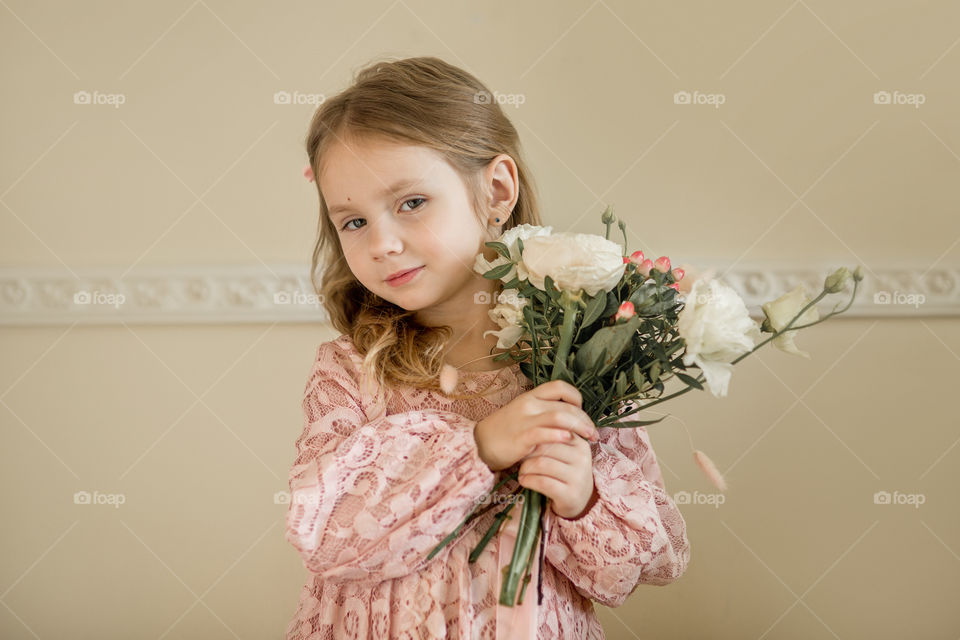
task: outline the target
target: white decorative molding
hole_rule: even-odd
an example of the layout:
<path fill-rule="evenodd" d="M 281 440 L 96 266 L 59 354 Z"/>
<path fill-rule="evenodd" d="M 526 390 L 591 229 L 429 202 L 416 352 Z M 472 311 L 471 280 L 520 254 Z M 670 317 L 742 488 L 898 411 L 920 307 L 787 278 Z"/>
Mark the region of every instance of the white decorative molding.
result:
<path fill-rule="evenodd" d="M 0 325 L 15 326 L 136 323 L 143 324 L 327 323 L 327 315 L 309 280 L 309 265 L 274 264 L 139 268 L 128 273 L 113 267 L 79 268 L 72 270 L 29 267 L 0 267 Z M 842 314 L 846 317 L 912 317 L 960 315 L 960 269 L 898 266 L 864 270 L 865 278 L 850 309 Z M 803 283 L 811 294 L 817 294 L 832 267 L 789 267 L 759 264 L 736 264 L 729 270 L 717 261 L 686 260 L 689 264 L 713 265 L 716 274 L 738 291 L 755 317 L 763 317 L 759 306 Z M 827 296 L 819 305 L 822 314 L 849 300 L 849 292 Z"/>

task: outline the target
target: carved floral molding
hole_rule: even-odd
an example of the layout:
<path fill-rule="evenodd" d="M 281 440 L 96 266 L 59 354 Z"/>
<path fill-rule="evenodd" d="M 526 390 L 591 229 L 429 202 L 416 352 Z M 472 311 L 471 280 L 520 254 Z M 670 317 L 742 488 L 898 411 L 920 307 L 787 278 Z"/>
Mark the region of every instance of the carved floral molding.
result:
<path fill-rule="evenodd" d="M 138 323 L 143 324 L 326 323 L 327 316 L 309 281 L 309 265 L 254 265 L 139 268 L 126 274 L 121 268 L 100 267 L 71 270 L 27 267 L 7 267 L 0 269 L 0 324 L 11 326 Z M 883 269 L 864 269 L 865 277 L 853 306 L 843 314 L 847 317 L 915 317 L 960 315 L 960 268 L 938 268 L 895 266 Z M 738 291 L 755 317 L 763 317 L 759 306 L 803 283 L 811 294 L 819 292 L 830 267 L 822 268 L 735 264 L 729 269 L 713 261 L 716 274 Z M 819 303 L 822 314 L 848 299 L 848 294 L 835 294 Z M 692 264 L 708 264 L 703 261 L 688 260 Z"/>

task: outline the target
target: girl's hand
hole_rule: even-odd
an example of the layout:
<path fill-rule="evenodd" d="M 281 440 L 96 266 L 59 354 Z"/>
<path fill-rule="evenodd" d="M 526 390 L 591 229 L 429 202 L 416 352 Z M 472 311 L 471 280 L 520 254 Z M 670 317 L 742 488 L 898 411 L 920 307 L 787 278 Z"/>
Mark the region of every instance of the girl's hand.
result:
<path fill-rule="evenodd" d="M 507 469 L 530 454 L 537 445 L 548 443 L 569 443 L 582 437 L 595 441 L 599 440 L 599 433 L 590 418 L 581 408 L 582 399 L 578 390 L 572 385 L 561 379 L 539 385 L 517 397 L 476 424 L 474 432 L 479 457 L 493 471 Z"/>
<path fill-rule="evenodd" d="M 537 491 L 550 499 L 550 506 L 554 513 L 562 518 L 573 519 L 581 515 L 595 502 L 596 496 L 592 466 L 592 453 L 588 442 L 578 437 L 569 442 L 540 444 L 534 449 L 533 453 L 521 462 L 518 481 L 521 486 Z"/>

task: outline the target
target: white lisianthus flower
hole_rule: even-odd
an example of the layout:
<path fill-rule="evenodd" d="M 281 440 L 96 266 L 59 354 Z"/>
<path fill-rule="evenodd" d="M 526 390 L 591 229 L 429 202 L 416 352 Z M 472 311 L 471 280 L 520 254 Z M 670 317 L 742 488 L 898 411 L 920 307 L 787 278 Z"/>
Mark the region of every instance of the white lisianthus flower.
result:
<path fill-rule="evenodd" d="M 716 398 L 726 396 L 732 369 L 731 361 L 754 348 L 756 340 L 760 335 L 760 330 L 755 321 L 750 318 L 745 304 L 736 291 L 721 281 L 710 278 L 695 281 L 686 299 L 685 304 L 678 317 L 677 329 L 686 344 L 682 362 L 687 366 L 695 365 L 704 372 L 707 386 Z"/>
<path fill-rule="evenodd" d="M 516 289 L 506 289 L 498 295 L 496 306 L 488 312 L 491 319 L 502 328 L 498 331 L 485 331 L 482 337 L 486 338 L 488 334 L 492 333 L 498 337 L 497 349 L 510 349 L 524 334 L 522 310 L 525 305 L 529 303 L 528 299 L 518 294 Z"/>
<path fill-rule="evenodd" d="M 549 236 L 553 228 L 549 226 L 544 227 L 526 224 L 521 224 L 503 232 L 495 241 L 505 244 L 511 257 L 510 261 L 515 263 L 521 258 L 517 240 L 522 239 L 525 246 L 528 239 L 537 236 Z M 474 270 L 482 275 L 492 269 L 508 262 L 506 258 L 498 254 L 494 261 L 487 261 L 482 252 L 475 257 Z M 518 275 L 517 267 L 513 266 L 507 274 L 500 278 L 504 283 L 508 282 Z"/>
<path fill-rule="evenodd" d="M 624 274 L 624 264 L 621 246 L 598 235 L 562 232 L 546 236 L 537 236 L 524 241 L 524 251 L 517 268 L 521 279 L 525 278 L 538 289 L 545 290 L 545 276 L 549 275 L 560 291 L 567 290 L 574 294 L 582 290 L 592 296 L 601 291 L 610 291 L 619 283 Z"/>
<path fill-rule="evenodd" d="M 794 289 L 775 300 L 763 304 L 762 309 L 769 325 L 775 331 L 781 331 L 801 309 L 811 301 L 803 284 L 799 284 Z M 772 340 L 773 344 L 784 352 L 801 356 L 809 359 L 809 353 L 798 349 L 794 341 L 796 331 L 789 331 L 779 335 Z M 798 326 L 819 320 L 819 313 L 815 305 L 809 308 L 794 322 L 793 326 Z"/>

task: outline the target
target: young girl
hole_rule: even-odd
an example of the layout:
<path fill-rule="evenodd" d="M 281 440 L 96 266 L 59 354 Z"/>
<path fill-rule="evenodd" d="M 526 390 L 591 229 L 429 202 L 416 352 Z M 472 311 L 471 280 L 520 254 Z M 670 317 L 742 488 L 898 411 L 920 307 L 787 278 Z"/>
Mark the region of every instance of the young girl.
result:
<path fill-rule="evenodd" d="M 320 105 L 311 123 L 306 146 L 320 201 L 319 235 L 313 255 L 313 278 L 322 262 L 321 282 L 313 282 L 340 337 L 319 345 L 303 398 L 305 422 L 289 477 L 291 495 L 285 537 L 297 549 L 309 573 L 286 638 L 604 638 L 591 601 L 617 608 L 639 584 L 666 585 L 685 572 L 690 552 L 683 517 L 667 493 L 645 428 L 597 430 L 582 408 L 578 390 L 562 380 L 534 387 L 517 365 L 492 361 L 498 326 L 489 315 L 500 289 L 498 280 L 486 280 L 472 268 L 479 252 L 491 261 L 497 254 L 483 245 L 518 224 L 541 225 L 533 186 L 515 130 L 485 86 L 471 75 L 434 57 L 376 63 L 359 72 L 353 86 Z M 549 498 L 544 520 L 542 576 L 536 562 L 522 604 L 509 607 L 498 604 L 504 569 L 512 557 L 518 518 L 511 518 L 474 563 L 468 558 L 501 507 L 486 510 L 429 561 L 427 556 L 504 476 L 519 469 L 520 477 L 501 486 L 491 499 L 502 503 L 522 485 Z M 454 391 L 445 394 L 439 382 L 444 364 L 459 369 Z"/>

